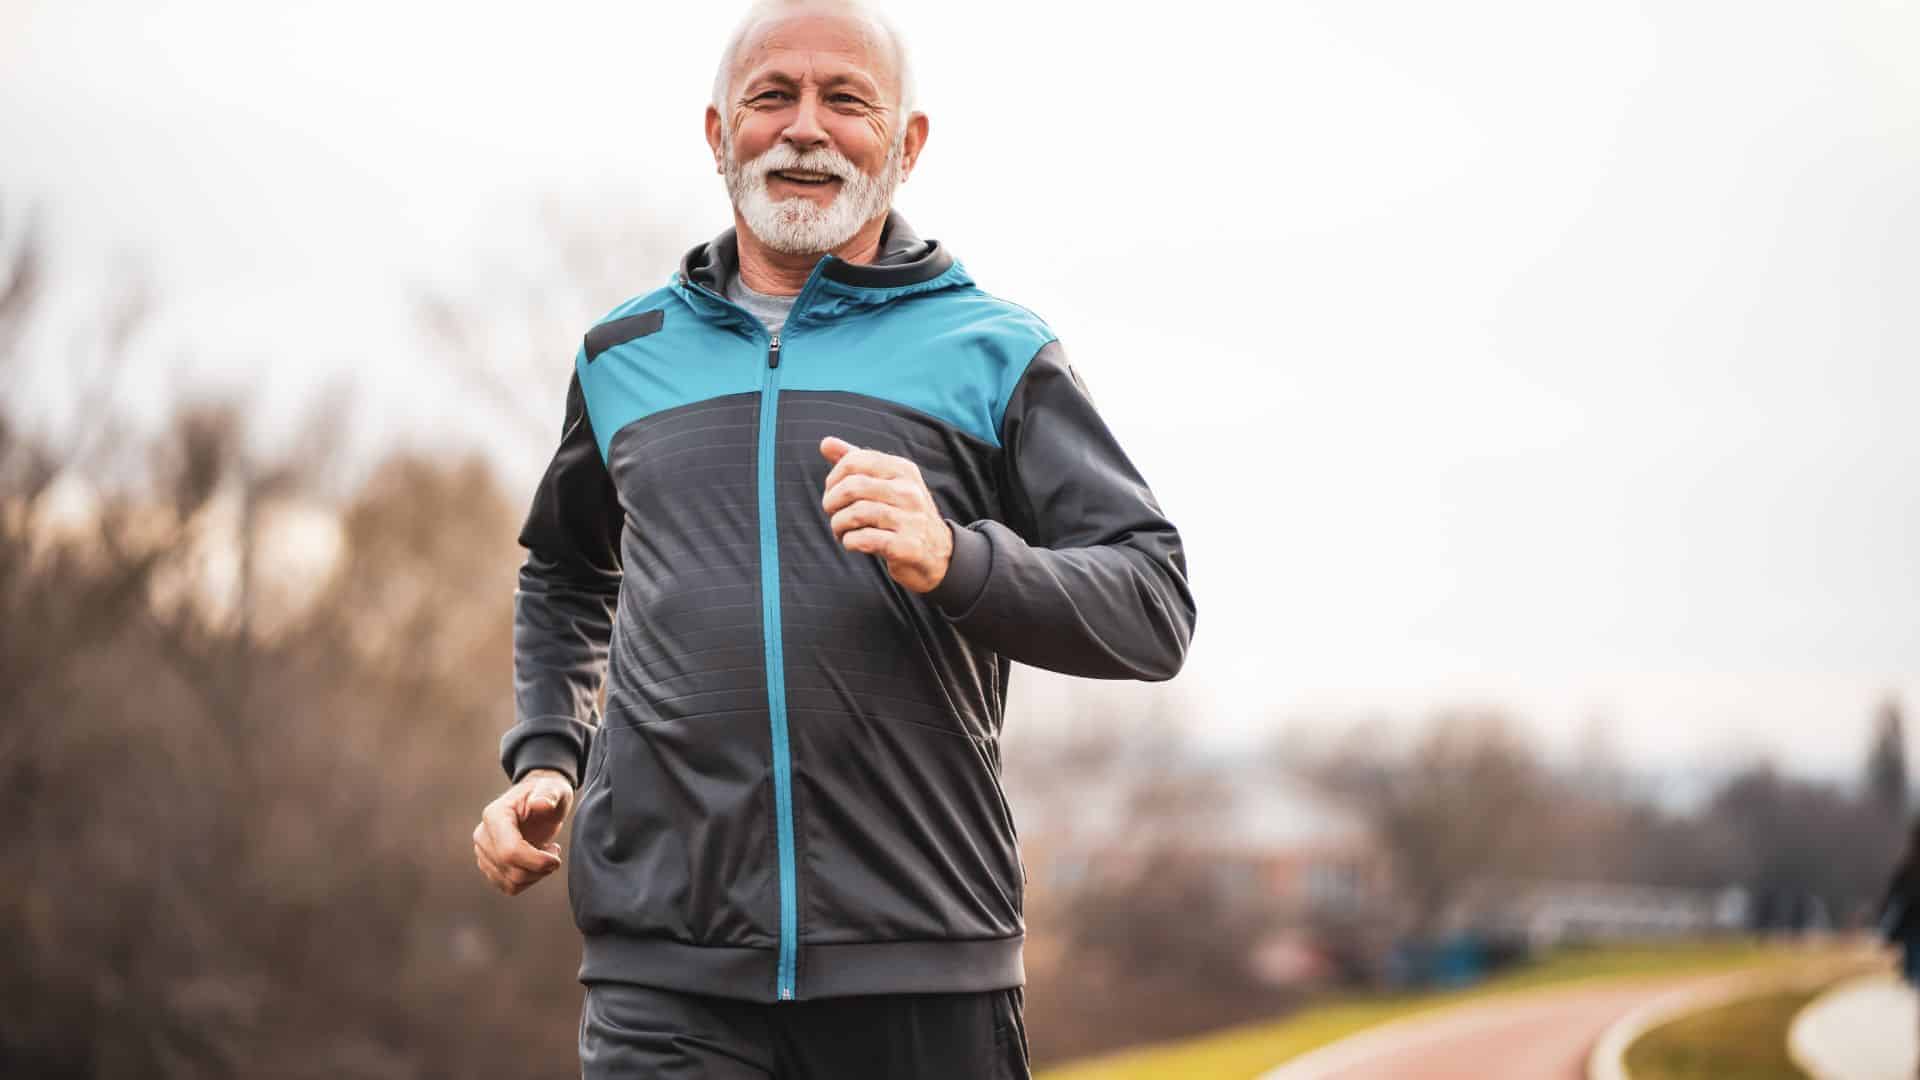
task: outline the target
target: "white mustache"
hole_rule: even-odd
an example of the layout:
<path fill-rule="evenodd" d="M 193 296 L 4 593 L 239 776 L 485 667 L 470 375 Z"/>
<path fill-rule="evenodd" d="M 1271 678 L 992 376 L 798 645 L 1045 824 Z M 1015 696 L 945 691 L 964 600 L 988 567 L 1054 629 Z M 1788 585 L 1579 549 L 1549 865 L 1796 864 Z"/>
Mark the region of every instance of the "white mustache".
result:
<path fill-rule="evenodd" d="M 900 148 L 896 143 L 878 172 L 869 175 L 837 150 L 823 146 L 802 151 L 786 141 L 778 141 L 754 158 L 743 162 L 731 156 L 731 147 L 724 168 L 728 192 L 750 229 L 773 249 L 798 254 L 826 251 L 846 241 L 861 225 L 886 209 L 899 176 Z M 777 170 L 804 170 L 837 178 L 838 186 L 825 206 L 799 193 L 776 200 L 769 186 L 769 174 Z"/>
<path fill-rule="evenodd" d="M 857 167 L 843 155 L 826 147 L 804 152 L 798 151 L 788 144 L 781 143 L 769 148 L 749 164 L 750 173 L 757 182 L 764 183 L 765 178 L 774 171 L 802 171 L 828 175 L 845 180 L 858 173 Z"/>

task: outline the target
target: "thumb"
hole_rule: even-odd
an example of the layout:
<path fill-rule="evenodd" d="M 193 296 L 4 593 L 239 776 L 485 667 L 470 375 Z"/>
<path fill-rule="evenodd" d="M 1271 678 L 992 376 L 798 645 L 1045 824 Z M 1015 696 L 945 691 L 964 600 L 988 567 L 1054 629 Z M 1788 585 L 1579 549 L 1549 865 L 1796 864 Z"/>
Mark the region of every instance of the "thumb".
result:
<path fill-rule="evenodd" d="M 829 462 L 836 463 L 847 453 L 857 448 L 854 444 L 835 436 L 827 436 L 820 442 L 820 452 Z"/>
<path fill-rule="evenodd" d="M 520 800 L 520 816 L 523 820 L 537 814 L 550 812 L 558 806 L 557 798 L 550 789 L 542 787 L 526 793 Z"/>

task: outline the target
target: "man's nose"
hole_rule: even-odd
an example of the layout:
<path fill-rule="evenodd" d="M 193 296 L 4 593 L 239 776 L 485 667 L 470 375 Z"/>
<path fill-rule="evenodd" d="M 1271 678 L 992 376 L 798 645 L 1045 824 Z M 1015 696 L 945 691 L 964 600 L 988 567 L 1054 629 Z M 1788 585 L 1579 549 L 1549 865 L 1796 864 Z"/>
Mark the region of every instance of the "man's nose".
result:
<path fill-rule="evenodd" d="M 803 150 L 825 145 L 829 137 L 819 121 L 817 93 L 809 89 L 800 95 L 792 121 L 781 133 L 782 138 Z"/>

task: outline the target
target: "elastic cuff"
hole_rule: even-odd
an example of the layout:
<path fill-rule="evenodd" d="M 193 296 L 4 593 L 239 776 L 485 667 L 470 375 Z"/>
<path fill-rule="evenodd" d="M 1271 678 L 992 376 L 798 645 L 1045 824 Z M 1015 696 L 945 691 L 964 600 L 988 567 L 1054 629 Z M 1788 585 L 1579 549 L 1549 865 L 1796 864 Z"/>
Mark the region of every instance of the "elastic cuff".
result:
<path fill-rule="evenodd" d="M 990 576 L 992 561 L 992 543 L 986 536 L 949 518 L 946 522 L 952 535 L 953 548 L 945 576 L 926 596 L 950 619 L 962 619 L 970 612 L 984 592 Z"/>
<path fill-rule="evenodd" d="M 511 773 L 512 782 L 517 783 L 533 768 L 550 768 L 564 774 L 575 789 L 579 788 L 579 764 L 576 752 L 570 740 L 561 735 L 538 735 L 527 739 L 517 748 Z"/>

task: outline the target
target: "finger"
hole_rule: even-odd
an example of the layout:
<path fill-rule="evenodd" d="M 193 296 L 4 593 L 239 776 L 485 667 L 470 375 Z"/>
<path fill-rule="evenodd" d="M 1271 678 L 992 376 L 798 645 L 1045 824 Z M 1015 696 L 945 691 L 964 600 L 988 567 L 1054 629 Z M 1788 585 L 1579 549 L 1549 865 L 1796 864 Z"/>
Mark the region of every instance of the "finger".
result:
<path fill-rule="evenodd" d="M 558 859 L 543 852 L 529 844 L 519 830 L 516 822 L 503 813 L 492 814 L 488 829 L 489 851 L 496 863 L 506 872 L 516 868 L 550 870 L 558 863 Z"/>
<path fill-rule="evenodd" d="M 499 886 L 510 895 L 516 893 L 546 876 L 547 870 L 533 870 L 520 866 L 496 861 L 492 862 L 492 872 Z"/>
<path fill-rule="evenodd" d="M 820 453 L 828 460 L 836 463 L 848 452 L 857 448 L 853 443 L 835 436 L 824 437 L 819 445 Z"/>
<path fill-rule="evenodd" d="M 828 474 L 831 482 L 850 474 L 862 474 L 885 478 L 900 477 L 910 475 L 916 470 L 911 462 L 901 456 L 870 448 L 857 448 L 846 453 Z"/>
<path fill-rule="evenodd" d="M 538 789 L 524 797 L 519 818 L 524 821 L 536 815 L 551 813 L 558 810 L 561 804 L 561 796 L 546 785 L 541 785 Z"/>
<path fill-rule="evenodd" d="M 848 474 L 857 473 L 886 478 L 917 475 L 917 467 L 904 458 L 872 449 L 856 449 L 846 453 L 830 470 L 824 486 L 830 487 Z"/>
<path fill-rule="evenodd" d="M 544 792 L 550 803 L 557 810 L 565 807 L 572 792 L 572 787 L 566 781 L 552 777 L 545 777 L 542 785 Z"/>
<path fill-rule="evenodd" d="M 522 839 L 500 858 L 504 868 L 510 872 L 519 871 L 536 877 L 543 876 L 557 867 L 560 861 L 558 854 L 540 849 Z"/>
<path fill-rule="evenodd" d="M 531 812 L 531 804 L 537 784 L 525 784 L 515 787 L 511 802 L 511 808 L 513 816 L 516 820 L 524 820 Z"/>
<path fill-rule="evenodd" d="M 476 863 L 483 875 L 493 887 L 506 892 L 507 884 L 503 875 L 484 849 L 475 845 Z"/>
<path fill-rule="evenodd" d="M 509 886 L 511 894 L 517 894 L 538 881 L 542 875 L 535 874 L 517 869 L 511 869 L 505 874 L 505 879 Z"/>
<path fill-rule="evenodd" d="M 518 887 L 509 874 L 482 852 L 478 858 L 479 865 L 483 874 L 494 888 L 509 895 L 513 894 Z"/>
<path fill-rule="evenodd" d="M 884 503 L 868 500 L 860 500 L 835 513 L 829 522 L 836 537 L 860 527 L 869 526 L 897 532 L 905 522 L 905 512 L 896 507 Z"/>
<path fill-rule="evenodd" d="M 502 864 L 495 850 L 486 843 L 482 842 L 475 844 L 476 855 L 481 864 L 482 870 L 488 872 L 490 877 L 499 878 L 504 878 L 506 869 Z"/>
<path fill-rule="evenodd" d="M 887 530 L 871 527 L 863 527 L 848 532 L 842 538 L 842 545 L 846 550 L 878 555 L 884 557 L 896 534 Z"/>
<path fill-rule="evenodd" d="M 859 499 L 870 499 L 908 508 L 914 505 L 910 490 L 898 481 L 879 478 L 863 474 L 853 474 L 845 477 L 827 489 L 822 501 L 822 508 L 829 514 Z"/>
<path fill-rule="evenodd" d="M 483 845 L 496 861 L 520 839 L 516 811 L 514 802 L 502 802 L 489 807 L 483 816 Z"/>
<path fill-rule="evenodd" d="M 485 852 L 498 863 L 498 853 L 511 845 L 510 827 L 501 820 L 506 809 L 505 804 L 497 804 L 489 807 L 483 816 L 478 842 Z"/>

